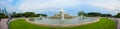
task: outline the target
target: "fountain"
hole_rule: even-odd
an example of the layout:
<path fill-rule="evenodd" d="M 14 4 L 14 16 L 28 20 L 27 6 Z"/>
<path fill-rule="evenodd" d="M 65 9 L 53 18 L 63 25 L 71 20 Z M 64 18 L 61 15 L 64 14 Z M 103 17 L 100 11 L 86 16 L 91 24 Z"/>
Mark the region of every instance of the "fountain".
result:
<path fill-rule="evenodd" d="M 65 10 L 61 9 L 61 16 L 62 14 L 61 20 L 64 20 L 64 11 Z"/>
<path fill-rule="evenodd" d="M 88 24 L 92 22 L 94 22 L 98 21 L 98 19 L 94 17 L 85 17 L 85 19 L 81 19 L 84 18 L 83 14 L 80 16 L 71 16 L 67 14 L 64 13 L 64 9 L 61 9 L 59 14 L 55 14 L 54 16 L 46 17 L 42 17 L 40 16 L 39 18 L 35 18 L 33 19 L 35 20 L 31 21 L 29 19 L 26 19 L 30 21 L 27 22 L 33 22 L 35 22 L 33 23 L 45 26 L 69 26 L 67 27 L 72 26 L 76 26 L 80 25 L 87 24 L 86 22 L 88 22 Z M 40 19 L 41 18 L 43 19 Z M 63 20 L 64 20 L 64 21 L 63 22 Z"/>
<path fill-rule="evenodd" d="M 74 16 L 70 16 L 69 14 L 65 14 L 64 11 L 64 9 L 61 9 L 59 13 L 60 14 L 56 14 L 53 16 L 48 17 L 51 19 L 61 19 L 61 20 L 74 18 Z"/>
<path fill-rule="evenodd" d="M 40 17 L 38 17 L 41 21 L 42 17 L 41 14 Z"/>
<path fill-rule="evenodd" d="M 85 19 L 85 17 L 82 13 L 80 17 L 83 19 Z"/>

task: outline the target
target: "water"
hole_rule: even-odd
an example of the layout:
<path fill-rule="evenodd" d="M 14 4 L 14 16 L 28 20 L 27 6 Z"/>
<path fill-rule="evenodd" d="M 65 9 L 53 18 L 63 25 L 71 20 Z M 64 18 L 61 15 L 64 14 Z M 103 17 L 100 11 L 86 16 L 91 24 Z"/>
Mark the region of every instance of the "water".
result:
<path fill-rule="evenodd" d="M 48 17 L 44 18 L 46 17 L 41 17 L 41 16 L 37 18 L 33 18 L 35 19 L 31 21 L 33 22 L 42 23 L 42 24 L 55 25 L 65 25 L 78 24 L 88 22 L 94 21 L 98 19 L 93 17 L 86 17 L 85 19 L 83 15 L 76 17 L 68 19 L 65 19 L 64 16 L 64 9 L 61 9 L 60 13 L 61 11 L 60 15 L 62 16 L 60 18 L 62 19 L 51 19 Z"/>
<path fill-rule="evenodd" d="M 63 19 L 65 20 L 58 19 L 53 19 L 45 18 L 43 17 L 42 19 L 36 18 L 31 22 L 43 23 L 42 24 L 55 25 L 65 25 L 74 24 L 78 24 L 88 22 L 97 20 L 97 18 L 93 17 L 88 17 L 84 19 L 80 18 L 82 17 L 77 17 L 70 19 Z"/>
<path fill-rule="evenodd" d="M 62 16 L 61 19 L 62 20 L 64 20 L 64 9 L 61 9 L 62 14 L 60 15 Z"/>

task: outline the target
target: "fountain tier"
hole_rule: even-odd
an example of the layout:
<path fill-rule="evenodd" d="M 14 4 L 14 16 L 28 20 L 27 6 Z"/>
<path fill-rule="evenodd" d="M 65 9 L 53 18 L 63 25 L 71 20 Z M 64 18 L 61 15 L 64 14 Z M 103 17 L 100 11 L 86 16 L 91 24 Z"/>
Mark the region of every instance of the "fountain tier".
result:
<path fill-rule="evenodd" d="M 55 14 L 55 15 L 48 18 L 55 19 L 61 19 L 61 20 L 74 18 L 75 17 L 68 15 L 70 14 L 65 14 L 64 11 L 64 9 L 61 9 L 59 13 L 60 14 Z"/>

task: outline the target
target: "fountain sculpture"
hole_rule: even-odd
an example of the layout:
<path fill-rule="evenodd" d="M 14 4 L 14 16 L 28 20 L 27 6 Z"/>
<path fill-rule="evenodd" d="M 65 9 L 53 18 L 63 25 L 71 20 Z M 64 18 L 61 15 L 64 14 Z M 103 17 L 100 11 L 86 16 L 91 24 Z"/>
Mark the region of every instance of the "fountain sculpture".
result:
<path fill-rule="evenodd" d="M 50 16 L 49 18 L 54 19 L 61 19 L 61 20 L 74 18 L 74 16 L 70 16 L 69 14 L 65 14 L 64 11 L 64 9 L 61 9 L 59 13 L 60 14 L 55 14 L 54 16 Z"/>

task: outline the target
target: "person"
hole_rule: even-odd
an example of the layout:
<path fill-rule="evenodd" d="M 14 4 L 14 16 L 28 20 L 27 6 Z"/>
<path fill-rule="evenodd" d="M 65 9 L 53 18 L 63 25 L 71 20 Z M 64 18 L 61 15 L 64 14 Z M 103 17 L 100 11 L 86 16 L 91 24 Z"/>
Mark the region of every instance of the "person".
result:
<path fill-rule="evenodd" d="M 0 21 L 1 23 L 1 19 L 0 17 Z"/>

